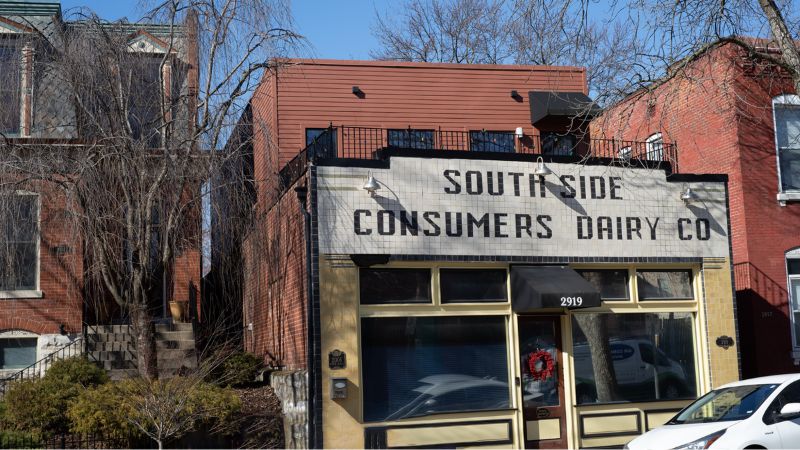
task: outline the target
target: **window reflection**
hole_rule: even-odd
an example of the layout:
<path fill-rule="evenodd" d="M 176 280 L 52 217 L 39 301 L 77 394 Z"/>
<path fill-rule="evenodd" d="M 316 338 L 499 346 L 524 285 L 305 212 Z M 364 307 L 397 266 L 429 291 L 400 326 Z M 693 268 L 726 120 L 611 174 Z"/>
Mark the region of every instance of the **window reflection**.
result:
<path fill-rule="evenodd" d="M 692 315 L 688 313 L 639 313 L 633 314 L 577 314 L 573 316 L 573 352 L 577 398 L 578 404 L 630 401 L 644 401 L 689 398 L 696 396 L 696 381 L 692 324 Z"/>
<path fill-rule="evenodd" d="M 674 299 L 693 299 L 691 277 L 691 271 L 687 270 L 676 271 L 656 270 L 639 270 L 637 273 L 637 281 L 639 300 Z"/>
<path fill-rule="evenodd" d="M 478 317 L 415 317 L 363 318 L 361 331 L 362 341 L 364 400 L 364 420 L 369 421 L 384 421 L 449 412 L 501 409 L 510 408 L 510 396 L 508 377 L 505 317 L 498 316 Z"/>

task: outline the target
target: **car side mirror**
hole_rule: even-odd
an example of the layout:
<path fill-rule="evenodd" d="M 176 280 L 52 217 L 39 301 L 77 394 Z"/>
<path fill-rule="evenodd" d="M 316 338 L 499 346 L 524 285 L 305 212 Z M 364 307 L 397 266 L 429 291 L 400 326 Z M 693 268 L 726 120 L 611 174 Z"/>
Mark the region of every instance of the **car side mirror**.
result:
<path fill-rule="evenodd" d="M 779 416 L 782 419 L 790 419 L 800 417 L 800 403 L 788 403 L 781 408 Z"/>

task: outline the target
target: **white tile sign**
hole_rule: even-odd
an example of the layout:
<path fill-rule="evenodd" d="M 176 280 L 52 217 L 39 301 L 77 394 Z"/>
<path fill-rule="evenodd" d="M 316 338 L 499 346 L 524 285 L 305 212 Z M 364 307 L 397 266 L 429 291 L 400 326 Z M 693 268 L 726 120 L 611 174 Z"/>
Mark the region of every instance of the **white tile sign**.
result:
<path fill-rule="evenodd" d="M 351 167 L 319 167 L 317 171 L 319 241 L 321 254 L 360 254 L 462 255 L 592 257 L 729 257 L 725 188 L 722 182 L 668 182 L 662 170 L 574 164 L 547 164 L 554 173 L 543 178 L 533 174 L 537 163 L 502 161 L 392 157 L 390 169 L 371 169 Z M 373 197 L 362 188 L 371 173 L 380 186 Z M 680 197 L 686 186 L 697 192 L 698 200 L 687 204 Z"/>

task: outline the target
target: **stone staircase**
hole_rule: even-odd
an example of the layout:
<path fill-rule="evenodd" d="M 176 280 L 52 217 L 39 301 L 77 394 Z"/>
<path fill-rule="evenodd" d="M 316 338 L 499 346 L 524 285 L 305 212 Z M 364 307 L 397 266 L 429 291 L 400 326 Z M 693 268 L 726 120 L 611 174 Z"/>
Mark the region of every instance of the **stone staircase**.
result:
<path fill-rule="evenodd" d="M 138 375 L 134 337 L 130 325 L 102 325 L 98 326 L 88 326 L 86 330 L 86 349 L 90 359 L 108 372 L 110 377 L 115 380 L 127 378 Z M 197 358 L 193 327 L 191 323 L 173 323 L 169 324 L 155 324 L 155 331 L 158 373 L 160 378 L 170 378 L 182 370 L 197 368 Z"/>

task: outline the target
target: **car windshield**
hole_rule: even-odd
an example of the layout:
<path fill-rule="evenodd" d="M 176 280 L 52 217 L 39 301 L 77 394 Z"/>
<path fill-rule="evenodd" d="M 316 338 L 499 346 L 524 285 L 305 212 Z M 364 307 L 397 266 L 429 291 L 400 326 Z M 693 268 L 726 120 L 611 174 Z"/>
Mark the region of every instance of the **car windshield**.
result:
<path fill-rule="evenodd" d="M 752 415 L 766 399 L 780 384 L 765 384 L 763 385 L 748 385 L 725 388 L 712 391 L 691 404 L 671 420 L 667 424 L 702 423 L 724 421 L 733 421 L 746 419 Z"/>

